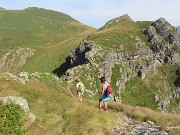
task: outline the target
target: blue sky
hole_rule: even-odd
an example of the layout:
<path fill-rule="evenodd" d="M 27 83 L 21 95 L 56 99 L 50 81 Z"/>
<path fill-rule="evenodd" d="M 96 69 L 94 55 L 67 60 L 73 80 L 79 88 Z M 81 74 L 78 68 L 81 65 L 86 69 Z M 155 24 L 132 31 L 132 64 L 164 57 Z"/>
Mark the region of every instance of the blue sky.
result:
<path fill-rule="evenodd" d="M 55 10 L 58 11 L 68 14 L 77 20 L 85 24 L 98 28 L 102 26 L 109 20 L 116 17 L 120 16 L 124 14 L 128 14 L 132 19 L 136 21 L 147 20 L 152 20 L 154 21 L 161 17 L 163 17 L 173 25 L 176 26 L 180 26 L 180 0 L 0 0 L 0 7 L 2 7 L 8 9 L 23 9 L 29 7 L 37 7 Z"/>

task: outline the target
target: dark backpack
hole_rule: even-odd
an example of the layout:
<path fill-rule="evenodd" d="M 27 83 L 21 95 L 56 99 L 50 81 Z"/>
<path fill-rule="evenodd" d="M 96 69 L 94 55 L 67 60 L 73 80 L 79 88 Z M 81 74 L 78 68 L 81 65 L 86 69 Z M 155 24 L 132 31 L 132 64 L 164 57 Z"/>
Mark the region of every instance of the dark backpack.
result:
<path fill-rule="evenodd" d="M 107 97 L 111 97 L 110 96 L 113 92 L 112 87 L 109 85 L 108 84 L 106 91 L 105 89 L 105 94 L 103 94 Z"/>

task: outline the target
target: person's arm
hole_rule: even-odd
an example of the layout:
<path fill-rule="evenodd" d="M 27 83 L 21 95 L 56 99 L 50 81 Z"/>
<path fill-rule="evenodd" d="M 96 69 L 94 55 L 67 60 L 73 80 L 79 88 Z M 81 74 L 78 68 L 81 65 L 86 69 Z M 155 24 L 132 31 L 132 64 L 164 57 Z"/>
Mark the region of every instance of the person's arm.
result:
<path fill-rule="evenodd" d="M 76 89 L 78 90 L 79 84 L 78 82 L 76 85 Z"/>
<path fill-rule="evenodd" d="M 102 87 L 102 91 L 100 97 L 101 98 L 104 94 L 105 85 L 103 83 Z"/>

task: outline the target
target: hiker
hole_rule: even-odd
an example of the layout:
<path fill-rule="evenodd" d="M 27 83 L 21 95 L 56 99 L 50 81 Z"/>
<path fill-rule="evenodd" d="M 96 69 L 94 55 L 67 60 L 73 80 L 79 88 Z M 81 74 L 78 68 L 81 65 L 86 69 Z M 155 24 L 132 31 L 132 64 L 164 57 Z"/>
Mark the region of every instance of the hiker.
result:
<path fill-rule="evenodd" d="M 103 110 L 102 109 L 102 102 L 104 102 L 104 110 L 107 111 L 107 102 L 110 101 L 110 97 L 105 95 L 105 91 L 106 91 L 109 84 L 108 82 L 107 84 L 105 77 L 101 77 L 100 79 L 102 86 L 102 90 L 101 94 L 99 98 L 99 109 Z"/>
<path fill-rule="evenodd" d="M 78 99 L 79 97 L 80 103 L 82 100 L 82 96 L 84 92 L 84 85 L 80 80 L 78 77 L 77 82 L 77 86 L 76 84 Z"/>

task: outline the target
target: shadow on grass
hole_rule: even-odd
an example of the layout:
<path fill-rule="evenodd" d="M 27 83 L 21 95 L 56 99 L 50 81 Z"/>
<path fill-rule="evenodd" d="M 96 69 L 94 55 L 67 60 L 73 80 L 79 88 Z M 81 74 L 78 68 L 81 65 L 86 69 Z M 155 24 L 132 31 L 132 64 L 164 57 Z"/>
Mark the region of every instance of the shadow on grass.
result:
<path fill-rule="evenodd" d="M 70 68 L 70 63 L 69 65 L 70 61 L 69 63 L 70 57 L 67 57 L 66 59 L 66 63 L 65 61 L 62 65 L 59 66 L 61 67 L 59 67 L 52 71 L 52 72 L 58 76 L 59 77 L 60 77 L 65 74 L 68 69 Z"/>

